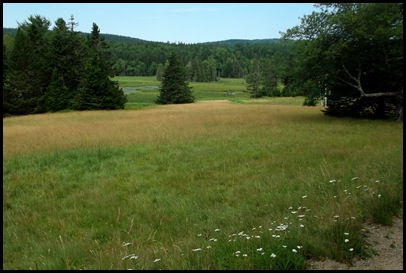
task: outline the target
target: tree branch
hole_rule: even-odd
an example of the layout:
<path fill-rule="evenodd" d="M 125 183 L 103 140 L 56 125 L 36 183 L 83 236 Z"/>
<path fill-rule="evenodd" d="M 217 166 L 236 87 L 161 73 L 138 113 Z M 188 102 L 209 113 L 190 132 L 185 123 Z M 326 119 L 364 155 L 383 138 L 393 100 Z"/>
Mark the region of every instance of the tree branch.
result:
<path fill-rule="evenodd" d="M 364 96 L 365 94 L 365 93 L 362 88 L 361 83 L 361 64 L 359 60 L 358 61 L 358 75 L 356 79 L 354 76 L 351 75 L 351 74 L 345 66 L 343 63 L 342 66 L 347 75 L 354 81 L 355 81 L 356 84 L 352 84 L 349 82 L 342 80 L 343 81 L 350 85 L 355 87 L 360 93 L 361 96 Z"/>

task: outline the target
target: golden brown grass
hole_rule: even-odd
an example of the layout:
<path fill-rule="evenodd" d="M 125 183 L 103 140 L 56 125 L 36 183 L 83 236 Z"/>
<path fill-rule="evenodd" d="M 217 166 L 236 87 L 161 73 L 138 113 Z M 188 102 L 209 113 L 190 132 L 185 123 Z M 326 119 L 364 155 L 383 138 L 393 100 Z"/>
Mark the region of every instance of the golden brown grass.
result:
<path fill-rule="evenodd" d="M 311 117 L 322 117 L 321 108 L 310 108 L 298 106 L 268 105 L 244 105 L 232 104 L 228 101 L 204 101 L 191 104 L 167 105 L 156 108 L 138 110 L 92 111 L 45 114 L 3 118 L 3 154 L 6 158 L 14 155 L 38 153 L 75 148 L 106 146 L 120 146 L 137 143 L 169 142 L 174 139 L 186 139 L 217 135 L 222 135 L 235 126 L 243 130 L 255 126 L 278 124 L 284 122 L 298 120 Z"/>
<path fill-rule="evenodd" d="M 7 269 L 264 269 L 274 268 L 295 269 L 304 268 L 303 257 L 331 257 L 339 259 L 362 253 L 358 225 L 345 221 L 351 216 L 357 224 L 367 219 L 378 219 L 393 215 L 402 200 L 402 123 L 334 118 L 323 115 L 320 107 L 305 107 L 297 105 L 276 105 L 255 101 L 237 104 L 226 101 L 204 101 L 191 104 L 159 106 L 137 110 L 71 112 L 3 118 L 3 253 L 3 267 Z M 229 244 L 229 235 L 243 230 L 247 232 L 261 225 L 268 232 L 261 235 L 261 242 L 247 239 Z M 275 240 L 269 228 L 275 228 L 274 224 L 290 224 L 285 237 Z M 344 232 L 351 234 L 351 245 L 356 251 L 343 253 L 340 243 L 346 238 Z M 307 251 L 299 256 L 282 248 L 282 245 L 302 246 Z M 297 218 L 290 209 L 308 208 L 305 218 Z M 215 244 L 209 240 L 217 228 L 221 228 L 222 238 Z M 249 257 L 230 257 L 231 253 L 244 249 L 250 253 Z M 132 252 L 140 257 L 136 260 L 121 260 Z M 276 248 L 279 259 L 271 260 L 270 256 Z M 267 250 L 265 256 L 257 253 L 258 246 Z M 304 229 L 294 219 L 303 219 Z M 201 247 L 205 250 L 197 253 L 192 250 Z M 132 243 L 125 249 L 122 243 Z M 341 222 L 334 222 L 336 214 Z M 340 182 L 330 183 L 333 178 Z M 209 243 L 213 248 L 205 249 Z M 157 264 L 153 261 L 162 258 Z"/>

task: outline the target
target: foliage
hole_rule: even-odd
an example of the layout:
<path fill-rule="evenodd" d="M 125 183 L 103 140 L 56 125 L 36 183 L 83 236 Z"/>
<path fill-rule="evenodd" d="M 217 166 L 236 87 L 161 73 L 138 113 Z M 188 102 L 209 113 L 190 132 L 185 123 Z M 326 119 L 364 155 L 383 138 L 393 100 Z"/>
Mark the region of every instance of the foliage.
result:
<path fill-rule="evenodd" d="M 181 63 L 179 58 L 176 53 L 172 53 L 168 61 L 168 65 L 164 71 L 162 81 L 162 85 L 160 89 L 160 93 L 158 97 L 156 102 L 159 104 L 170 104 L 189 103 L 194 102 L 194 98 L 192 89 L 189 84 L 186 80 L 186 73 L 184 67 Z"/>
<path fill-rule="evenodd" d="M 52 112 L 59 111 L 66 109 L 69 109 L 69 105 L 70 95 L 69 89 L 65 86 L 63 77 L 56 68 L 55 68 L 52 74 L 51 82 L 47 88 L 44 101 L 44 106 L 47 110 Z"/>
<path fill-rule="evenodd" d="M 381 118 L 388 118 L 385 109 L 387 103 L 393 104 L 393 109 L 402 102 L 403 88 L 402 84 L 403 70 L 403 3 L 334 3 L 330 4 L 319 4 L 320 12 L 315 12 L 302 18 L 301 25 L 290 29 L 284 34 L 284 38 L 298 40 L 301 46 L 296 49 L 300 57 L 297 68 L 292 71 L 292 79 L 302 86 L 306 83 L 309 89 L 304 91 L 310 103 L 319 98 L 326 96 L 334 101 L 335 105 L 342 106 L 340 112 L 347 116 L 361 117 L 365 107 L 361 107 L 358 111 L 353 108 L 345 106 L 352 100 L 357 100 L 363 104 L 377 105 L 377 107 L 371 107 L 372 115 Z M 325 112 L 331 115 L 337 115 L 337 108 L 329 106 Z M 397 97 L 397 101 L 386 100 L 386 97 Z M 334 99 L 339 97 L 348 98 L 340 100 Z"/>
<path fill-rule="evenodd" d="M 7 49 L 3 42 L 3 115 L 19 115 L 39 113 L 50 111 L 59 111 L 67 109 L 120 109 L 124 108 L 126 100 L 124 93 L 118 86 L 117 82 L 111 80 L 113 63 L 108 45 L 99 34 L 99 30 L 96 24 L 93 24 L 92 34 L 86 39 L 74 32 L 73 28 L 76 24 L 71 16 L 70 29 L 62 18 L 57 19 L 53 30 L 49 31 L 50 21 L 40 16 L 30 16 L 28 20 L 19 25 L 13 41 L 11 52 L 7 54 Z"/>
<path fill-rule="evenodd" d="M 103 78 L 102 71 L 111 79 L 115 76 L 154 76 L 161 82 L 171 53 L 176 53 L 186 74 L 186 81 L 200 83 L 219 81 L 223 78 L 248 79 L 248 84 L 254 83 L 252 62 L 255 58 L 259 61 L 261 74 L 257 78 L 255 96 L 306 96 L 304 105 L 313 106 L 319 103 L 331 102 L 324 112 L 329 115 L 403 119 L 403 3 L 334 3 L 329 4 L 318 4 L 320 11 L 304 16 L 300 25 L 287 30 L 280 39 L 250 40 L 232 40 L 194 44 L 151 42 L 139 39 L 99 33 L 94 23 L 91 34 L 74 32 L 74 18 L 67 24 L 60 17 L 55 23 L 55 28 L 51 31 L 47 30 L 48 21 L 38 16 L 23 24 L 15 32 L 3 28 L 3 45 L 6 49 L 8 67 L 3 86 L 3 114 L 24 114 L 51 111 L 44 106 L 44 101 L 51 80 L 57 80 L 52 86 L 63 85 L 64 97 L 69 102 L 64 104 L 71 108 L 80 104 L 86 90 L 90 91 L 85 85 L 86 72 Z M 89 68 L 89 64 L 97 65 L 102 70 L 96 73 Z M 357 107 L 340 107 L 350 101 L 356 102 Z M 53 76 L 55 68 L 60 76 Z M 99 62 L 92 60 L 95 53 Z"/>
<path fill-rule="evenodd" d="M 85 71 L 85 75 L 79 85 L 78 92 L 73 101 L 73 109 L 78 110 L 86 110 L 103 109 L 107 110 L 124 109 L 126 101 L 127 101 L 123 91 L 118 85 L 118 83 L 109 79 L 112 74 L 112 63 L 109 57 L 108 45 L 100 35 L 100 31 L 97 25 L 94 22 L 91 34 L 87 39 L 88 51 L 90 55 L 90 61 L 87 65 Z"/>
<path fill-rule="evenodd" d="M 261 78 L 260 61 L 257 59 L 252 59 L 251 71 L 246 77 L 247 86 L 247 90 L 251 92 L 251 97 L 256 98 L 262 97 L 262 92 L 260 92 L 261 82 Z"/>
<path fill-rule="evenodd" d="M 9 87 L 3 101 L 3 105 L 7 109 L 9 114 L 19 114 L 40 113 L 44 112 L 43 101 L 45 90 L 49 84 L 50 80 L 49 74 L 51 74 L 49 63 L 49 47 L 48 30 L 50 23 L 48 20 L 38 15 L 34 16 L 30 16 L 27 21 L 21 23 L 15 37 L 15 40 L 8 64 L 9 66 Z"/>

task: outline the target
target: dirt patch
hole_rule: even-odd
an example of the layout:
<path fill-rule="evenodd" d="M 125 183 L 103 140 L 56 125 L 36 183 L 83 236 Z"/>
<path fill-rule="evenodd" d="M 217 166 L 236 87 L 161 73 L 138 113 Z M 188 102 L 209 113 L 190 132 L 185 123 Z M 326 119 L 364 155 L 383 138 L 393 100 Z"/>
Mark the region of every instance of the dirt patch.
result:
<path fill-rule="evenodd" d="M 393 226 L 385 226 L 373 224 L 366 225 L 365 229 L 369 231 L 367 239 L 371 246 L 376 252 L 377 254 L 370 258 L 363 260 L 355 260 L 353 266 L 336 262 L 331 260 L 317 261 L 312 262 L 309 270 L 403 270 L 403 209 L 400 217 L 395 217 Z"/>

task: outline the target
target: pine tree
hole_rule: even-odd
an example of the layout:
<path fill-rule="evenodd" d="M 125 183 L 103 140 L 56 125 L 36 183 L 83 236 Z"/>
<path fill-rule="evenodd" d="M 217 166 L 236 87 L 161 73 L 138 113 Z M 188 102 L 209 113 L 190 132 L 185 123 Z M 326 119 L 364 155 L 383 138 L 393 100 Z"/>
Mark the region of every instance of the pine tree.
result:
<path fill-rule="evenodd" d="M 9 107 L 13 107 L 10 103 L 10 91 L 11 91 L 9 82 L 8 77 L 9 72 L 8 61 L 6 46 L 3 43 L 3 116 L 8 115 L 10 111 Z"/>
<path fill-rule="evenodd" d="M 64 83 L 64 79 L 58 70 L 55 67 L 51 78 L 51 82 L 48 87 L 45 94 L 44 105 L 45 109 L 52 112 L 67 109 L 69 108 L 69 104 L 71 97 L 69 90 Z"/>
<path fill-rule="evenodd" d="M 124 109 L 127 100 L 123 90 L 119 87 L 117 82 L 110 79 L 113 75 L 112 63 L 110 62 L 108 53 L 108 46 L 99 34 L 100 30 L 94 22 L 91 34 L 88 38 L 88 51 L 89 59 L 86 65 L 84 76 L 81 80 L 77 93 L 73 101 L 72 108 L 76 110 L 89 110 L 102 109 L 107 110 L 120 109 Z"/>
<path fill-rule="evenodd" d="M 70 108 L 70 103 L 77 91 L 77 83 L 79 80 L 81 75 L 74 72 L 78 71 L 77 61 L 78 56 L 75 52 L 76 44 L 74 40 L 75 38 L 69 31 L 66 23 L 62 18 L 58 18 L 55 22 L 55 26 L 50 35 L 51 44 L 50 49 L 51 58 L 50 63 L 53 69 L 52 74 L 51 81 L 46 91 L 44 104 L 47 111 L 57 111 Z"/>
<path fill-rule="evenodd" d="M 10 114 L 28 114 L 45 112 L 43 105 L 45 91 L 50 81 L 50 75 L 52 72 L 50 64 L 48 30 L 50 23 L 48 20 L 38 15 L 34 16 L 30 16 L 27 22 L 20 24 L 17 30 L 14 46 L 10 58 L 10 92 L 6 97 L 8 105 L 12 106 L 10 109 Z"/>
<path fill-rule="evenodd" d="M 162 79 L 162 85 L 160 89 L 160 93 L 158 97 L 156 102 L 159 104 L 171 104 L 190 103 L 194 102 L 194 98 L 192 89 L 187 81 L 186 82 L 187 77 L 186 73 L 185 68 L 181 63 L 179 58 L 176 53 L 172 53 L 169 58 L 168 62 L 168 66 L 165 68 Z"/>

